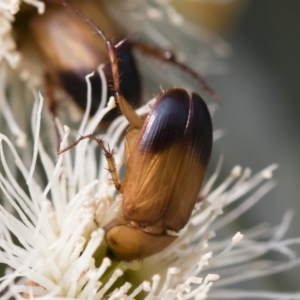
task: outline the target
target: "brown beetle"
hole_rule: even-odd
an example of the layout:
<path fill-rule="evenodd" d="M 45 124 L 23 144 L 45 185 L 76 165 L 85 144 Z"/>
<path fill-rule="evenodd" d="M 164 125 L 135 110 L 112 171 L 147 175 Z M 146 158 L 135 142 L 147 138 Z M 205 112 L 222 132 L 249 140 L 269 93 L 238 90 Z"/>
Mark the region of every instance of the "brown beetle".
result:
<path fill-rule="evenodd" d="M 17 39 L 21 41 L 25 32 L 23 24 L 28 23 L 27 33 L 32 42 L 38 50 L 45 64 L 46 73 L 45 79 L 48 86 L 59 86 L 69 94 L 74 101 L 82 110 L 86 110 L 87 86 L 85 79 L 86 75 L 96 70 L 99 65 L 108 61 L 107 51 L 104 42 L 96 37 L 88 25 L 82 22 L 78 22 L 78 18 L 73 14 L 67 13 L 57 1 L 47 0 L 45 12 L 41 15 L 29 11 L 29 7 L 22 16 L 17 16 L 17 22 L 16 27 Z M 127 100 L 134 106 L 138 106 L 141 98 L 141 81 L 133 54 L 131 42 L 127 42 L 118 48 L 119 67 L 122 71 L 120 76 L 121 84 L 121 89 Z M 72 3 L 84 10 L 87 14 L 96 19 L 101 21 L 101 27 L 109 34 L 119 39 L 125 37 L 124 33 L 110 17 L 106 12 L 101 1 L 89 0 L 72 0 Z M 97 72 L 91 79 L 92 91 L 91 116 L 97 111 L 100 103 L 102 91 L 102 82 Z M 108 98 L 113 95 L 113 90 L 110 86 L 112 79 L 111 68 L 107 64 L 103 70 L 109 83 L 108 88 Z M 48 95 L 49 99 L 50 109 L 56 115 L 56 102 L 53 95 Z M 110 119 L 116 116 L 116 108 L 105 119 Z"/>
<path fill-rule="evenodd" d="M 120 189 L 123 194 L 123 215 L 113 221 L 105 227 L 106 233 L 106 240 L 109 246 L 118 257 L 128 260 L 139 259 L 155 254 L 163 249 L 177 238 L 173 235 L 169 235 L 168 230 L 177 232 L 185 226 L 189 219 L 198 196 L 210 156 L 212 145 L 212 128 L 210 114 L 204 101 L 196 94 L 190 94 L 182 89 L 172 89 L 165 92 L 159 97 L 148 115 L 146 120 L 141 128 L 131 127 L 127 130 L 126 141 L 128 146 L 127 151 L 127 172 Z M 138 138 L 132 140 L 132 134 L 135 130 Z"/>
<path fill-rule="evenodd" d="M 121 214 L 104 227 L 106 242 L 117 258 L 128 260 L 142 259 L 160 252 L 176 239 L 176 235 L 169 233 L 180 231 L 187 223 L 190 217 L 199 193 L 210 157 L 212 148 L 212 126 L 210 113 L 203 99 L 195 93 L 190 94 L 185 90 L 177 88 L 171 89 L 163 93 L 156 101 L 145 121 L 140 118 L 132 107 L 126 100 L 120 88 L 118 60 L 118 54 L 117 49 L 122 46 L 123 41 L 115 44 L 88 18 L 79 10 L 71 7 L 78 15 L 85 19 L 106 42 L 112 69 L 116 99 L 124 115 L 130 124 L 125 135 L 127 167 L 125 178 L 121 183 L 118 179 L 112 154 L 107 150 L 101 140 L 91 135 L 83 136 L 72 145 L 59 152 L 59 154 L 71 148 L 81 140 L 87 138 L 95 139 L 104 151 L 115 187 L 123 194 L 123 201 Z M 65 1 L 61 0 L 63 5 L 70 7 Z"/>

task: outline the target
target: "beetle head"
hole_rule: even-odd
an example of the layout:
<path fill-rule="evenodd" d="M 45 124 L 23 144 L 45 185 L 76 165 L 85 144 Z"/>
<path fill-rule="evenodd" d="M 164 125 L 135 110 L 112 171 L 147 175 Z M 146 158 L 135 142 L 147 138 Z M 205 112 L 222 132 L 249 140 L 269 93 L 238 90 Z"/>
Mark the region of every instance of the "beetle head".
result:
<path fill-rule="evenodd" d="M 178 237 L 165 234 L 163 235 L 156 235 L 147 233 L 139 228 L 134 228 L 127 225 L 120 225 L 110 228 L 106 234 L 106 241 L 108 245 L 119 259 L 129 260 L 142 259 L 149 256 L 153 255 L 161 251 L 174 241 Z"/>

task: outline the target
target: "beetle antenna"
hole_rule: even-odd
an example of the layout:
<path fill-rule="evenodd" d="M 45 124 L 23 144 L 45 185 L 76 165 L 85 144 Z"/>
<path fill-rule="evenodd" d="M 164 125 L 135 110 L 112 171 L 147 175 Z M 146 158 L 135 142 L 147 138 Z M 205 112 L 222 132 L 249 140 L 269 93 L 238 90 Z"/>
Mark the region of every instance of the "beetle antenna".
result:
<path fill-rule="evenodd" d="M 97 26 L 92 19 L 88 18 L 79 8 L 73 6 L 66 1 L 64 0 L 58 0 L 63 6 L 69 9 L 75 13 L 81 18 L 83 19 L 95 30 L 97 34 L 101 36 L 101 37 L 105 42 L 109 41 L 108 39 L 102 30 L 97 27 Z"/>
<path fill-rule="evenodd" d="M 63 6 L 73 11 L 81 18 L 86 21 L 95 32 L 106 42 L 111 43 L 111 40 L 107 38 L 107 37 L 104 32 L 104 31 L 99 28 L 92 19 L 88 18 L 79 8 L 73 6 L 66 1 L 64 0 L 58 0 Z M 123 39 L 116 44 L 115 43 L 114 48 L 118 48 L 121 46 L 134 36 L 137 33 L 133 33 Z"/>
<path fill-rule="evenodd" d="M 133 33 L 129 35 L 122 40 L 118 42 L 115 46 L 117 48 L 124 44 L 125 43 L 129 40 L 138 33 L 135 33 L 137 32 Z"/>

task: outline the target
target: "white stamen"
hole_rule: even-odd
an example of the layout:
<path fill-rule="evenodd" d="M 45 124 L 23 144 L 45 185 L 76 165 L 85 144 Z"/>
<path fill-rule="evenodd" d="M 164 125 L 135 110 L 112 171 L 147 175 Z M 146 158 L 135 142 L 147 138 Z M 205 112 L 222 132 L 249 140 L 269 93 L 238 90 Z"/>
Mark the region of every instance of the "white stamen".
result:
<path fill-rule="evenodd" d="M 107 102 L 107 107 L 111 108 L 112 109 L 116 107 L 116 101 L 114 96 L 111 96 L 109 99 L 108 104 Z"/>
<path fill-rule="evenodd" d="M 232 239 L 233 244 L 237 244 L 238 243 L 243 239 L 244 235 L 239 232 L 237 233 L 236 234 Z"/>
<path fill-rule="evenodd" d="M 36 116 L 36 120 L 35 120 L 34 124 L 32 124 L 33 131 L 34 139 L 34 149 L 32 162 L 29 173 L 26 183 L 29 185 L 31 181 L 33 175 L 34 169 L 35 171 L 36 162 L 38 154 L 39 137 L 40 129 L 41 117 L 41 113 L 43 105 L 43 98 L 41 94 L 39 92 L 39 102 L 35 113 L 35 108 L 33 111 Z"/>

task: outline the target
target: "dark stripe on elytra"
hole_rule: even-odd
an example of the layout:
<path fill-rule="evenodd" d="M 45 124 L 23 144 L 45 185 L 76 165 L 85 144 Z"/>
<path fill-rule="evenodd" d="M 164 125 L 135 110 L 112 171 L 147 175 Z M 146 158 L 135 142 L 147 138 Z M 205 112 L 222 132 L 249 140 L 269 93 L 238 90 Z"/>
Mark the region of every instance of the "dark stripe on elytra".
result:
<path fill-rule="evenodd" d="M 192 93 L 193 109 L 193 116 L 191 120 L 192 136 L 192 147 L 198 157 L 199 161 L 204 165 L 208 164 L 211 154 L 212 149 L 213 133 L 211 117 L 210 113 L 206 104 L 204 100 L 196 93 Z"/>
<path fill-rule="evenodd" d="M 139 151 L 144 152 L 158 152 L 172 146 L 173 144 L 182 140 L 186 129 L 189 111 L 189 95 L 184 90 L 178 89 L 172 89 L 162 94 L 153 107 L 146 120 L 139 143 Z"/>
<path fill-rule="evenodd" d="M 182 143 L 182 147 L 185 147 L 188 155 L 194 154 L 202 164 L 206 165 L 210 157 L 212 146 L 212 126 L 210 114 L 204 100 L 198 95 L 193 93 L 191 96 L 183 89 L 171 89 L 160 96 L 146 120 L 139 143 L 139 151 L 144 152 L 158 152 L 168 148 L 177 143 Z"/>

